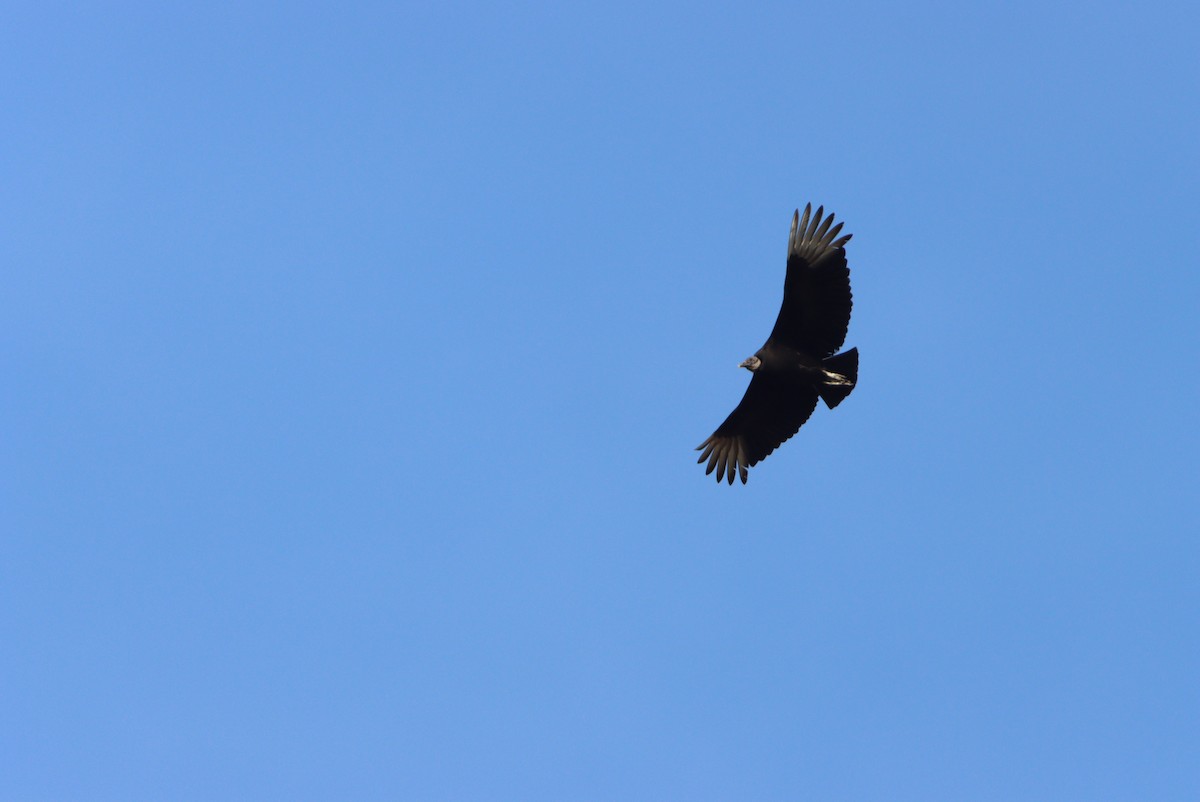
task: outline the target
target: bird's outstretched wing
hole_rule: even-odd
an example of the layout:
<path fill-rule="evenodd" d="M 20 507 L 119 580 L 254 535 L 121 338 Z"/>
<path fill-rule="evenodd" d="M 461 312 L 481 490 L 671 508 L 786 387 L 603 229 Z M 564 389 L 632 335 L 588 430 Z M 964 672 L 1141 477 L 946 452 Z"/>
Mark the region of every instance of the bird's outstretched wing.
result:
<path fill-rule="evenodd" d="M 725 479 L 732 485 L 736 472 L 744 485 L 748 480 L 748 468 L 755 465 L 793 435 L 807 420 L 816 406 L 818 395 L 812 387 L 765 374 L 755 373 L 741 402 L 709 438 L 696 449 L 702 451 L 698 462 L 708 461 L 706 474 L 711 474 L 715 468 L 718 483 Z"/>
<path fill-rule="evenodd" d="M 794 215 L 790 232 L 784 296 L 778 317 L 769 339 L 817 358 L 823 358 L 836 352 L 844 343 L 852 307 L 852 295 L 844 246 L 853 235 L 838 236 L 843 224 L 833 225 L 834 214 L 823 218 L 823 207 L 819 207 L 814 216 L 808 203 L 802 217 L 798 210 Z"/>

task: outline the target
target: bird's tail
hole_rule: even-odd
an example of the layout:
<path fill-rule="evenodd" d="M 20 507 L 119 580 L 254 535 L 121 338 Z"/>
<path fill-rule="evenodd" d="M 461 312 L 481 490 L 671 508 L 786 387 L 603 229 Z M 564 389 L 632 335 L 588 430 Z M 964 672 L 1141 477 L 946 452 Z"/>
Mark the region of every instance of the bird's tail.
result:
<path fill-rule="evenodd" d="M 830 409 L 834 408 L 851 393 L 855 386 L 857 380 L 858 364 L 858 353 L 856 347 L 845 352 L 823 359 L 823 365 L 826 375 L 826 381 L 818 389 L 821 398 Z"/>

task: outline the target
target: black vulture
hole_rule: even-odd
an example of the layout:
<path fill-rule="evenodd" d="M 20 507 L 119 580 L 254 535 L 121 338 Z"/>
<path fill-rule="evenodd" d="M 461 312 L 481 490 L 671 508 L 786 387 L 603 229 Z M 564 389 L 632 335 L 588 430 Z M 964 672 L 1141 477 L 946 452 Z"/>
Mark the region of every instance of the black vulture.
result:
<path fill-rule="evenodd" d="M 812 215 L 809 203 L 801 216 L 797 209 L 791 225 L 783 300 L 772 334 L 758 351 L 740 364 L 754 374 L 741 402 L 709 438 L 696 449 L 703 451 L 698 462 L 707 461 L 706 475 L 715 471 L 718 484 L 725 478 L 732 485 L 736 472 L 744 485 L 748 478 L 748 468 L 763 460 L 807 422 L 820 397 L 831 410 L 849 395 L 857 381 L 858 363 L 857 348 L 837 354 L 845 339 L 853 304 L 844 245 L 852 238 L 849 234 L 839 237 L 843 224 L 833 225 L 834 214 L 823 218 L 823 205 Z"/>

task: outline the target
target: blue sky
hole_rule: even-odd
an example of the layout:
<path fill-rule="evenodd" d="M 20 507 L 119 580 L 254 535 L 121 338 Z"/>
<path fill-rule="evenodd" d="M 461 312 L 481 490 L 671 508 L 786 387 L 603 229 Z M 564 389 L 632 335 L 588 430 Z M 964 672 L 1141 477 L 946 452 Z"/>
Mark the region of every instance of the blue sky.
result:
<path fill-rule="evenodd" d="M 1194 4 L 837 4 L 8 4 L 0 14 L 0 393 L 4 422 L 0 491 L 0 799 L 823 800 L 1188 800 L 1200 797 L 1200 549 L 1197 542 L 1200 99 Z M 735 367 L 766 338 L 779 305 L 790 213 L 811 199 L 847 222 L 855 308 L 847 343 L 861 350 L 860 386 L 834 413 L 821 408 L 799 434 L 732 489 L 706 478 L 692 451 L 739 401 L 749 375 Z"/>

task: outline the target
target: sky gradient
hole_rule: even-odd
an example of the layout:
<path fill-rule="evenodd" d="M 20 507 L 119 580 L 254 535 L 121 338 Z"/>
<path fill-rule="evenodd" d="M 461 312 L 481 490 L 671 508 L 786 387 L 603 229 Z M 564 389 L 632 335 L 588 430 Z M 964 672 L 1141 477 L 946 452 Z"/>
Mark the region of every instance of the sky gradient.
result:
<path fill-rule="evenodd" d="M 1194 3 L 878 4 L 476 3 L 6 4 L 0 21 L 0 405 L 0 800 L 1193 800 L 1200 797 L 1199 335 L 1200 64 Z M 800 433 L 732 489 L 704 476 L 693 451 L 738 403 L 750 375 L 735 366 L 763 343 L 779 307 L 790 214 L 810 200 L 845 220 L 855 305 L 846 344 L 861 350 L 859 387 L 835 412 L 820 408 Z"/>

